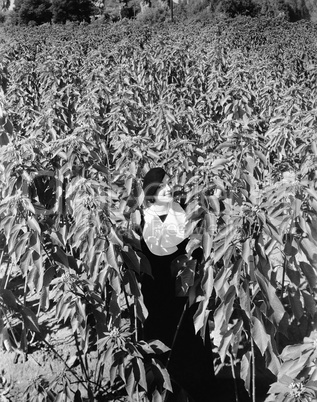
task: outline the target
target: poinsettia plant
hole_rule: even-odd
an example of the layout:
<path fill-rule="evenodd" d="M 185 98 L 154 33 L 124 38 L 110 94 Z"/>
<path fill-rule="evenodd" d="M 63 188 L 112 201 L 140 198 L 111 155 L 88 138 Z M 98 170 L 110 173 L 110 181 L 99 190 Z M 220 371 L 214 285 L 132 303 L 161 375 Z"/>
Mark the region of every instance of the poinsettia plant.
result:
<path fill-rule="evenodd" d="M 171 389 L 168 372 L 156 356 L 167 349 L 158 341 L 146 344 L 141 338 L 140 329 L 147 316 L 139 280 L 140 276 L 150 274 L 150 266 L 140 248 L 140 229 L 143 206 L 142 177 L 151 166 L 163 166 L 173 178 L 176 198 L 185 202 L 187 215 L 199 224 L 189 240 L 186 253 L 175 268 L 178 272 L 181 290 L 198 307 L 194 320 L 195 330 L 203 335 L 207 320 L 211 325 L 211 338 L 216 352 L 215 369 L 217 373 L 230 365 L 234 379 L 242 379 L 251 397 L 256 401 L 257 362 L 262 362 L 278 378 L 278 385 L 273 385 L 269 394 L 284 398 L 314 398 L 316 393 L 313 373 L 314 353 L 305 340 L 313 330 L 316 313 L 316 229 L 317 193 L 315 186 L 317 151 L 315 132 L 315 57 L 314 26 L 281 24 L 273 21 L 247 19 L 220 20 L 212 26 L 202 24 L 144 27 L 128 22 L 112 26 L 82 26 L 22 28 L 16 32 L 7 31 L 0 74 L 3 89 L 0 118 L 1 172 L 0 230 L 3 237 L 1 259 L 6 264 L 0 287 L 0 327 L 9 348 L 14 346 L 27 353 L 29 334 L 34 333 L 39 341 L 44 342 L 39 319 L 53 309 L 57 326 L 69 326 L 78 355 L 64 363 L 66 376 L 58 377 L 45 391 L 55 394 L 62 388 L 65 395 L 101 400 L 106 397 L 162 400 Z M 203 257 L 194 271 L 192 254 L 197 248 L 202 250 Z M 23 295 L 16 291 L 14 277 L 22 283 Z M 16 331 L 14 318 L 19 318 L 23 329 Z M 294 364 L 292 377 L 284 368 Z M 72 380 L 81 385 L 80 390 L 71 386 Z M 303 347 L 307 359 L 298 357 Z"/>

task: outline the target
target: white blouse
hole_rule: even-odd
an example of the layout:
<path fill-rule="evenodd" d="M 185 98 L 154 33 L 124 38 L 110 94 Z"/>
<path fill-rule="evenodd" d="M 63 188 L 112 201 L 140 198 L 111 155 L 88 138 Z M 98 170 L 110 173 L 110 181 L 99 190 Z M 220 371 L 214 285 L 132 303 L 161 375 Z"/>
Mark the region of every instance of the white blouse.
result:
<path fill-rule="evenodd" d="M 144 210 L 144 220 L 145 222 L 143 230 L 143 237 L 146 244 L 150 251 L 155 255 L 160 256 L 169 255 L 177 251 L 177 245 L 178 245 L 189 236 L 194 226 L 189 224 L 184 209 L 177 203 L 173 201 L 168 211 L 166 218 L 163 222 L 155 211 L 153 205 Z"/>

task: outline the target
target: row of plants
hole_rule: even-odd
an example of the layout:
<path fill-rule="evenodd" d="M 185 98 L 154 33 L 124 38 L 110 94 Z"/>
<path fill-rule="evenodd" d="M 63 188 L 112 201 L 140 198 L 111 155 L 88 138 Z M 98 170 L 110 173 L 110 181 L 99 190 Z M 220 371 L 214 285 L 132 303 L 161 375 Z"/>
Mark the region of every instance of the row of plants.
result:
<path fill-rule="evenodd" d="M 174 177 L 175 196 L 186 200 L 188 215 L 201 222 L 202 230 L 191 237 L 186 254 L 177 268 L 180 282 L 191 303 L 200 303 L 194 319 L 196 331 L 203 333 L 207 319 L 212 325 L 211 337 L 217 357 L 215 367 L 217 373 L 230 366 L 234 380 L 242 379 L 253 401 L 257 398 L 257 363 L 261 361 L 276 378 L 269 391 L 268 400 L 303 401 L 316 397 L 316 252 L 316 227 L 317 197 L 315 178 L 317 152 L 316 135 L 316 28 L 307 22 L 295 23 L 245 18 L 216 20 L 212 26 L 205 23 L 144 26 L 128 21 L 112 26 L 59 26 L 7 30 L 2 38 L 0 76 L 3 93 L 1 100 L 0 228 L 5 240 L 0 260 L 7 263 L 0 287 L 1 331 L 11 334 L 11 342 L 26 353 L 30 336 L 34 333 L 39 343 L 45 342 L 38 319 L 54 310 L 57 327 L 70 327 L 78 355 L 65 363 L 65 374 L 43 388 L 28 388 L 30 402 L 41 395 L 49 400 L 140 400 L 160 401 L 171 388 L 168 372 L 156 356 L 167 348 L 158 341 L 144 343 L 139 330 L 147 315 L 139 282 L 140 276 L 150 274 L 150 267 L 140 248 L 140 228 L 143 205 L 142 178 L 149 167 L 162 166 Z M 204 256 L 196 272 L 192 272 L 192 252 L 201 247 Z"/>

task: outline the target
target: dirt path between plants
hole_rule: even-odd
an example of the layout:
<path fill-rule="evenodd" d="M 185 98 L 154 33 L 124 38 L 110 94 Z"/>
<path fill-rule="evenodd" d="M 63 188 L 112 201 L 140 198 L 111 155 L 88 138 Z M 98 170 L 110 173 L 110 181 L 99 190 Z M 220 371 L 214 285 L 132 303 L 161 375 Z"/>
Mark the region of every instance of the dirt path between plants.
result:
<path fill-rule="evenodd" d="M 0 371 L 7 382 L 6 387 L 0 388 L 0 402 L 7 402 L 5 399 L 1 399 L 2 393 L 9 391 L 7 395 L 8 401 L 17 402 L 22 402 L 27 400 L 27 390 L 32 396 L 32 388 L 35 392 L 36 387 L 41 388 L 41 386 L 45 386 L 59 376 L 63 374 L 65 367 L 63 360 L 66 361 L 71 357 L 75 355 L 76 351 L 75 347 L 70 341 L 69 330 L 63 329 L 49 335 L 48 342 L 60 356 L 60 358 L 43 342 L 36 342 L 30 351 L 25 355 L 18 351 L 13 349 L 10 351 L 6 350 L 3 344 L 0 350 Z"/>

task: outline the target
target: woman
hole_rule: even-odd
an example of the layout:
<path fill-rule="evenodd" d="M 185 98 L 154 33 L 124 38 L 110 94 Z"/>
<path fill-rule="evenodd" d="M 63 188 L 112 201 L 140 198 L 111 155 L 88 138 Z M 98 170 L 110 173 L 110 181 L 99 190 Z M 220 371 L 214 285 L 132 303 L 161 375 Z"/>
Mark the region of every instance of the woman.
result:
<path fill-rule="evenodd" d="M 145 275 L 142 280 L 142 290 L 144 297 L 144 301 L 149 313 L 144 325 L 144 334 L 145 340 L 158 339 L 171 348 L 170 353 L 162 358 L 163 362 L 167 367 L 171 377 L 173 388 L 173 395 L 169 395 L 167 401 L 185 401 L 206 402 L 211 401 L 212 385 L 214 376 L 213 371 L 212 356 L 209 335 L 206 336 L 206 344 L 204 344 L 200 336 L 195 334 L 193 319 L 196 306 L 187 307 L 187 297 L 177 297 L 175 290 L 176 284 L 176 276 L 173 272 L 173 261 L 181 255 L 186 254 L 186 245 L 193 226 L 187 222 L 185 210 L 178 203 L 174 202 L 168 176 L 162 168 L 154 168 L 149 171 L 144 178 L 143 187 L 147 207 L 144 212 L 143 233 L 141 244 L 143 252 L 147 257 L 151 265 L 152 275 Z M 187 396 L 183 398 L 179 395 L 184 395 L 184 389 Z"/>

